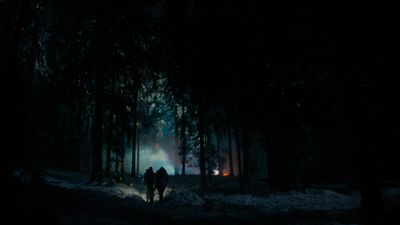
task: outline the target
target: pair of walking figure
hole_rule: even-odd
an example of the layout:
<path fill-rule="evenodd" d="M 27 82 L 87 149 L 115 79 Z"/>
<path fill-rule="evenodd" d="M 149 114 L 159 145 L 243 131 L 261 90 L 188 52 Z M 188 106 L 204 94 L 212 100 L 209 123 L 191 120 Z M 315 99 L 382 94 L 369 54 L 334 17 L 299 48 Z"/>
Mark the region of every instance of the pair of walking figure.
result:
<path fill-rule="evenodd" d="M 154 188 L 156 188 L 158 192 L 159 196 L 159 202 L 163 202 L 164 200 L 164 192 L 167 185 L 169 176 L 165 169 L 162 167 L 154 173 L 152 167 L 149 167 L 146 171 L 144 175 L 144 181 L 146 185 L 147 190 L 146 195 L 146 200 L 150 202 L 150 203 L 154 202 Z"/>

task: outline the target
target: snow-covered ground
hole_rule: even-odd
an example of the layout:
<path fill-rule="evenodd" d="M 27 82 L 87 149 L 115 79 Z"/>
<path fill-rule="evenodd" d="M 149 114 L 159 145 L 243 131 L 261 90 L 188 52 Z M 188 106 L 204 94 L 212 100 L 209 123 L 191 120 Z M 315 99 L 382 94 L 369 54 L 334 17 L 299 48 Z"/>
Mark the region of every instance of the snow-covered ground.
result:
<path fill-rule="evenodd" d="M 185 181 L 185 177 L 180 177 L 179 182 L 172 178 L 172 182 L 166 190 L 166 201 L 165 205 L 178 207 L 185 206 L 201 207 L 211 202 L 214 208 L 234 207 L 239 208 L 256 208 L 266 213 L 284 213 L 290 211 L 340 211 L 357 209 L 360 205 L 360 196 L 356 193 L 349 195 L 340 194 L 331 190 L 321 189 L 307 189 L 304 193 L 295 191 L 271 194 L 264 196 L 248 194 L 226 194 L 221 192 L 200 194 L 197 190 L 197 186 L 191 184 L 197 181 L 192 178 L 187 178 L 189 185 L 184 186 Z M 52 171 L 44 179 L 48 184 L 71 190 L 79 190 L 99 192 L 113 197 L 135 199 L 140 203 L 146 200 L 146 197 L 144 185 L 138 182 L 129 184 L 119 183 L 115 183 L 111 184 L 106 182 L 102 183 L 89 184 L 82 178 L 77 175 Z M 389 190 L 389 193 L 398 193 L 397 190 Z M 181 183 L 180 187 L 177 183 Z"/>
<path fill-rule="evenodd" d="M 292 210 L 315 211 L 351 210 L 356 209 L 360 206 L 360 197 L 356 194 L 348 196 L 329 190 L 324 190 L 308 189 L 305 193 L 292 191 L 283 193 L 273 194 L 264 197 L 249 195 L 251 194 L 241 194 L 229 195 L 215 194 L 207 196 L 209 198 L 217 202 L 221 202 L 223 204 L 244 207 L 256 207 L 265 212 L 275 213 L 291 211 Z"/>
<path fill-rule="evenodd" d="M 111 185 L 105 182 L 103 183 L 85 183 L 68 180 L 58 178 L 50 177 L 44 177 L 44 180 L 49 184 L 55 186 L 64 188 L 70 190 L 81 190 L 98 192 L 117 197 L 122 198 L 139 198 L 145 200 L 147 195 L 130 186 L 122 183 L 118 183 Z"/>
<path fill-rule="evenodd" d="M 400 198 L 400 188 L 396 187 L 388 187 L 384 189 L 384 196 L 388 198 L 392 198 L 392 197 L 396 198 Z"/>
<path fill-rule="evenodd" d="M 323 187 L 315 185 L 303 192 L 299 191 L 276 192 L 272 193 L 267 190 L 256 192 L 262 189 L 267 185 L 254 182 L 256 188 L 250 187 L 243 193 L 238 193 L 238 181 L 236 177 L 215 177 L 208 183 L 209 191 L 202 192 L 199 183 L 199 176 L 172 176 L 165 193 L 165 204 L 157 204 L 158 198 L 156 193 L 155 204 L 146 203 L 145 185 L 138 180 L 127 180 L 125 184 L 109 179 L 101 183 L 89 183 L 86 178 L 76 173 L 55 171 L 48 171 L 42 178 L 49 185 L 57 188 L 48 189 L 49 197 L 54 199 L 51 204 L 57 208 L 58 220 L 63 224 L 102 224 L 106 221 L 111 221 L 115 224 L 128 224 L 127 221 L 135 220 L 139 224 L 148 224 L 148 218 L 153 218 L 153 221 L 168 221 L 174 224 L 178 221 L 183 221 L 189 224 L 199 224 L 194 221 L 201 221 L 205 224 L 215 221 L 220 221 L 224 218 L 230 218 L 229 223 L 234 224 L 262 224 L 262 221 L 277 221 L 270 224 L 357 224 L 360 204 L 360 197 L 356 188 L 342 187 L 335 189 L 335 184 L 331 187 L 327 183 Z M 388 185 L 383 191 L 386 205 L 397 205 L 400 198 L 400 188 L 396 185 Z M 24 178 L 23 173 L 15 172 L 14 176 Z"/>

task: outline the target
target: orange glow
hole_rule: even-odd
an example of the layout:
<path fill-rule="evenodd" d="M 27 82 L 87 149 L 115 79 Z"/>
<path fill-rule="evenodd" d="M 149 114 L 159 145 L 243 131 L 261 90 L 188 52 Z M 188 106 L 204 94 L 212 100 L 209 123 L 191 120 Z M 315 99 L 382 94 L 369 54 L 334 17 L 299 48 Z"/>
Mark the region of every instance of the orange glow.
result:
<path fill-rule="evenodd" d="M 223 176 L 229 176 L 229 173 L 224 171 L 223 174 Z"/>

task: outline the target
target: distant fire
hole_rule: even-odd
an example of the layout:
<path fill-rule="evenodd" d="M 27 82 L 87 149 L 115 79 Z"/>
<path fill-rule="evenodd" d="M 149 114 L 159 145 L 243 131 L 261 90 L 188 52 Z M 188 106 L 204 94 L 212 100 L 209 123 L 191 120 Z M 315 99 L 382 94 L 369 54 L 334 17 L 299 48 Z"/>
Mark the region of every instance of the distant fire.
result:
<path fill-rule="evenodd" d="M 216 169 L 213 170 L 213 175 L 217 176 L 218 174 L 219 176 L 219 171 Z M 228 176 L 229 176 L 229 173 L 227 171 L 223 171 L 222 176 L 225 176 L 223 177 Z"/>

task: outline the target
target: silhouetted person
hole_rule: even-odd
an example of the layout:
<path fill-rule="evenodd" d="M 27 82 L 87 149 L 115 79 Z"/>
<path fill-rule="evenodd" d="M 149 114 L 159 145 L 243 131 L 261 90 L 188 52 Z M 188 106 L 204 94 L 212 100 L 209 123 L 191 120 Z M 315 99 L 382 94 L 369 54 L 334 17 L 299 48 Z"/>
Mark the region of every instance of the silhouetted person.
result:
<path fill-rule="evenodd" d="M 158 170 L 157 171 L 155 177 L 155 186 L 157 189 L 159 196 L 159 201 L 162 202 L 163 202 L 164 198 L 163 194 L 165 189 L 168 182 L 169 176 L 165 169 L 162 167 Z"/>
<path fill-rule="evenodd" d="M 146 171 L 144 175 L 144 181 L 146 185 L 147 190 L 146 195 L 146 200 L 151 202 L 152 203 L 154 199 L 154 175 L 153 168 L 151 167 L 149 167 Z"/>

